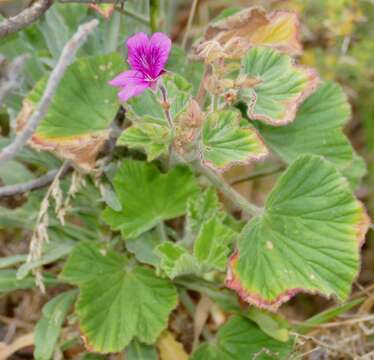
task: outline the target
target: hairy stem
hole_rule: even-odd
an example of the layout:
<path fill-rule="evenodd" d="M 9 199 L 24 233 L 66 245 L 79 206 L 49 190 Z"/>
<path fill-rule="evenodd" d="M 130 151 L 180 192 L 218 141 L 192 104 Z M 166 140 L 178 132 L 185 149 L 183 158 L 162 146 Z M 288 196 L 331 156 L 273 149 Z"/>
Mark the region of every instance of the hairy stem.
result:
<path fill-rule="evenodd" d="M 160 85 L 160 89 L 162 96 L 162 101 L 163 101 L 162 105 L 171 133 L 172 141 L 173 141 L 175 134 L 175 129 L 172 117 L 170 111 L 170 104 L 168 100 L 167 90 L 163 84 Z M 170 144 L 169 147 L 169 166 L 172 160 L 172 144 Z"/>
<path fill-rule="evenodd" d="M 254 216 L 260 215 L 263 211 L 262 208 L 258 207 L 251 203 L 245 198 L 231 187 L 223 178 L 208 168 L 203 166 L 200 162 L 197 161 L 191 164 L 194 169 L 206 177 L 211 183 L 215 187 L 224 194 L 225 197 L 232 202 L 235 206 L 243 211 L 248 214 Z"/>
<path fill-rule="evenodd" d="M 233 180 L 230 185 L 234 185 L 242 183 L 247 181 L 251 181 L 265 177 L 276 174 L 284 170 L 285 168 L 284 166 L 280 166 L 275 168 L 267 170 L 261 171 L 256 172 L 249 175 L 243 176 Z"/>

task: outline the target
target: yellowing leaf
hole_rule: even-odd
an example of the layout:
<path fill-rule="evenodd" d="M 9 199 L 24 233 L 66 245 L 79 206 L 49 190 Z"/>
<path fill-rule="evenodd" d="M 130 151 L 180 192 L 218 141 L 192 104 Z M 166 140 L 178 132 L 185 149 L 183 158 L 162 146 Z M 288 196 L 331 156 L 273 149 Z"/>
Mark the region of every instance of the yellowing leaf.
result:
<path fill-rule="evenodd" d="M 171 333 L 166 330 L 160 337 L 157 342 L 157 347 L 160 353 L 160 360 L 174 360 L 176 359 L 181 360 L 187 360 L 188 356 L 184 349 L 182 344 L 175 340 L 175 339 Z"/>
<path fill-rule="evenodd" d="M 266 25 L 258 27 L 250 37 L 250 42 L 254 45 L 264 45 L 273 47 L 290 54 L 298 54 L 302 52 L 302 49 L 299 38 L 299 22 L 296 13 L 281 11 L 271 13 L 268 17 L 269 21 Z"/>
<path fill-rule="evenodd" d="M 197 52 L 201 57 L 208 58 L 212 58 L 212 52 L 232 58 L 241 58 L 249 48 L 256 46 L 268 46 L 292 55 L 297 55 L 302 53 L 302 48 L 299 37 L 299 22 L 297 16 L 294 12 L 282 11 L 277 11 L 267 14 L 263 8 L 259 7 L 251 7 L 224 18 L 209 26 L 202 41 L 196 48 Z"/>
<path fill-rule="evenodd" d="M 59 85 L 47 112 L 30 141 L 30 145 L 37 149 L 51 151 L 63 158 L 72 160 L 75 164 L 83 168 L 89 169 L 93 167 L 98 153 L 109 135 L 109 125 L 113 120 L 118 109 L 118 101 L 115 89 L 106 83 L 117 74 L 123 67 L 123 61 L 120 55 L 116 54 L 104 55 L 80 59 L 69 67 Z M 24 127 L 42 96 L 48 79 L 42 78 L 24 101 L 22 110 L 17 119 L 18 131 Z"/>

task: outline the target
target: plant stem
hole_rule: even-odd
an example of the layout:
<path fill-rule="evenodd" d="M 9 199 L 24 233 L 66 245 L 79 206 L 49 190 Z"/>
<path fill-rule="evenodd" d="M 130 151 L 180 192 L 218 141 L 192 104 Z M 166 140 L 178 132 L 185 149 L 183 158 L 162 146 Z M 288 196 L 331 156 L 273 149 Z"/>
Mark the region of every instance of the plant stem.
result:
<path fill-rule="evenodd" d="M 147 17 L 134 11 L 127 8 L 116 7 L 115 10 L 124 15 L 126 15 L 148 26 L 150 26 L 150 18 Z"/>
<path fill-rule="evenodd" d="M 193 2 L 190 11 L 188 21 L 184 35 L 182 42 L 182 49 L 186 51 L 186 47 L 189 33 L 192 25 L 196 10 L 197 6 L 198 0 L 193 0 Z"/>
<path fill-rule="evenodd" d="M 196 306 L 186 290 L 184 290 L 180 292 L 180 300 L 183 305 L 186 309 L 187 311 L 190 315 L 192 319 L 194 319 L 196 310 Z M 213 341 L 214 337 L 214 335 L 210 333 L 210 332 L 206 326 L 203 327 L 202 333 L 204 337 L 207 341 Z"/>
<path fill-rule="evenodd" d="M 156 228 L 159 236 L 162 241 L 167 241 L 168 239 L 165 228 L 165 225 L 163 221 L 160 221 L 157 225 L 157 227 Z"/>
<path fill-rule="evenodd" d="M 170 111 L 170 104 L 168 100 L 167 90 L 163 84 L 160 84 L 160 89 L 162 96 L 163 103 L 162 106 L 164 110 L 165 115 L 167 119 L 169 127 L 170 128 L 172 141 L 173 141 L 175 134 L 175 130 L 173 120 Z M 172 142 L 169 146 L 169 166 L 172 160 Z"/>
<path fill-rule="evenodd" d="M 262 208 L 258 207 L 251 203 L 240 194 L 236 191 L 220 176 L 206 167 L 201 164 L 201 163 L 197 161 L 191 164 L 194 168 L 197 171 L 206 177 L 211 183 L 215 187 L 224 194 L 225 197 L 229 200 L 237 207 L 249 215 L 256 216 L 261 214 L 263 210 Z"/>
<path fill-rule="evenodd" d="M 213 94 L 211 96 L 211 108 L 212 112 L 216 112 L 218 109 L 218 96 Z"/>
<path fill-rule="evenodd" d="M 160 7 L 160 0 L 149 0 L 150 8 L 150 23 L 151 31 L 153 32 L 157 32 L 158 28 L 158 19 Z"/>
<path fill-rule="evenodd" d="M 286 168 L 283 166 L 279 166 L 279 167 L 259 172 L 252 173 L 252 174 L 241 177 L 238 178 L 233 180 L 230 185 L 234 185 L 242 183 L 248 181 L 250 181 L 276 174 L 280 172 Z"/>

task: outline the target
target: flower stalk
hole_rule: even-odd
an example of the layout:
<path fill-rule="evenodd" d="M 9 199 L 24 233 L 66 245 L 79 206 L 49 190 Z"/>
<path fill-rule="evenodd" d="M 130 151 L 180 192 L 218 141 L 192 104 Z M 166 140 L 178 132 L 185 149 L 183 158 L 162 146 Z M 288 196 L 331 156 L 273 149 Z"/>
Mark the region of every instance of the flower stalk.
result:
<path fill-rule="evenodd" d="M 171 137 L 172 141 L 170 145 L 169 146 L 169 152 L 168 156 L 169 158 L 169 165 L 170 165 L 172 161 L 173 151 L 172 145 L 175 135 L 175 129 L 172 117 L 170 111 L 170 103 L 168 100 L 167 90 L 163 84 L 160 84 L 159 88 L 162 96 L 162 105 L 168 124 L 169 128 L 171 132 Z"/>

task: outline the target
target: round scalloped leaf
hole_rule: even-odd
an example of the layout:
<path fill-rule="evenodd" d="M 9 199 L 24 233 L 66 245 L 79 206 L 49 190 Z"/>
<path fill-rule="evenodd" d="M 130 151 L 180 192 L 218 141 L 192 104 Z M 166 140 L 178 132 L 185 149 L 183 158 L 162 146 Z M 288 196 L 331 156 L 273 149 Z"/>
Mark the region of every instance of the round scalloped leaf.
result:
<path fill-rule="evenodd" d="M 260 47 L 249 50 L 243 61 L 243 68 L 242 73 L 250 79 L 254 79 L 257 84 L 250 88 L 243 88 L 241 92 L 241 99 L 245 101 L 247 105 L 247 111 L 249 118 L 254 119 L 261 120 L 272 125 L 283 125 L 293 121 L 296 114 L 297 108 L 302 101 L 313 92 L 317 85 L 319 80 L 317 75 L 314 70 L 300 66 L 294 64 L 294 60 L 288 56 L 270 48 Z"/>
<path fill-rule="evenodd" d="M 293 345 L 293 341 L 281 342 L 272 338 L 260 330 L 256 324 L 246 318 L 239 316 L 235 316 L 219 329 L 215 343 L 203 343 L 192 355 L 191 360 L 232 360 L 255 359 L 261 360 L 286 359 L 292 350 Z"/>
<path fill-rule="evenodd" d="M 203 123 L 202 140 L 200 146 L 202 161 L 205 165 L 217 170 L 223 171 L 235 164 L 244 164 L 261 158 L 267 155 L 267 149 L 255 131 L 252 127 L 240 127 L 240 121 L 241 117 L 239 112 L 233 111 L 212 112 Z"/>
<path fill-rule="evenodd" d="M 117 173 L 114 180 L 114 185 L 118 198 L 121 203 L 122 207 L 121 211 L 116 211 L 108 207 L 103 214 L 103 218 L 113 229 L 122 231 L 123 235 L 128 238 L 135 238 L 154 227 L 161 221 L 171 219 L 183 215 L 186 211 L 188 199 L 196 195 L 198 191 L 198 186 L 194 176 L 187 167 L 177 166 L 165 174 L 160 173 L 157 168 L 153 165 L 138 161 L 128 159 L 124 161 Z"/>
<path fill-rule="evenodd" d="M 148 344 L 154 343 L 162 331 L 166 327 L 169 315 L 177 303 L 177 291 L 169 281 L 157 277 L 153 270 L 139 266 L 127 267 L 127 259 L 118 253 L 100 248 L 97 244 L 87 243 L 80 243 L 73 251 L 68 260 L 61 275 L 62 279 L 80 287 L 80 293 L 76 309 L 80 322 L 80 328 L 87 347 L 90 351 L 104 353 L 121 351 L 135 338 Z"/>
<path fill-rule="evenodd" d="M 357 155 L 353 155 L 353 150 L 349 141 L 343 131 L 343 127 L 349 119 L 351 114 L 350 107 L 347 98 L 342 89 L 338 84 L 331 82 L 326 82 L 319 87 L 300 107 L 294 121 L 286 126 L 278 127 L 271 126 L 257 122 L 256 125 L 260 133 L 269 147 L 281 156 L 284 161 L 290 163 L 303 154 L 310 154 L 321 155 L 336 165 L 339 170 L 350 179 L 352 183 L 357 184 L 365 172 L 365 167 Z M 347 169 L 357 165 L 357 171 L 353 173 Z"/>
<path fill-rule="evenodd" d="M 238 241 L 238 249 L 230 261 L 230 269 L 227 280 L 227 286 L 237 291 L 242 298 L 253 305 L 275 311 L 283 303 L 299 292 L 318 293 L 327 297 L 334 295 L 340 300 L 346 299 L 350 292 L 352 282 L 357 277 L 360 265 L 360 247 L 364 240 L 370 221 L 362 204 L 353 196 L 348 184 L 332 164 L 320 157 L 309 155 L 297 159 L 282 176 L 266 201 L 264 213 L 250 222 L 243 230 Z"/>
<path fill-rule="evenodd" d="M 116 93 L 115 89 L 106 83 L 123 69 L 123 60 L 119 54 L 110 54 L 110 55 L 90 57 L 79 59 L 68 68 L 53 98 L 46 115 L 41 122 L 31 140 L 31 145 L 36 148 L 55 152 L 61 157 L 73 160 L 80 166 L 89 168 L 93 166 L 97 154 L 107 138 L 108 134 L 108 127 L 113 120 L 118 109 Z M 41 98 L 47 82 L 47 78 L 42 78 L 24 101 L 23 108 L 17 120 L 19 130 L 24 126 Z"/>

